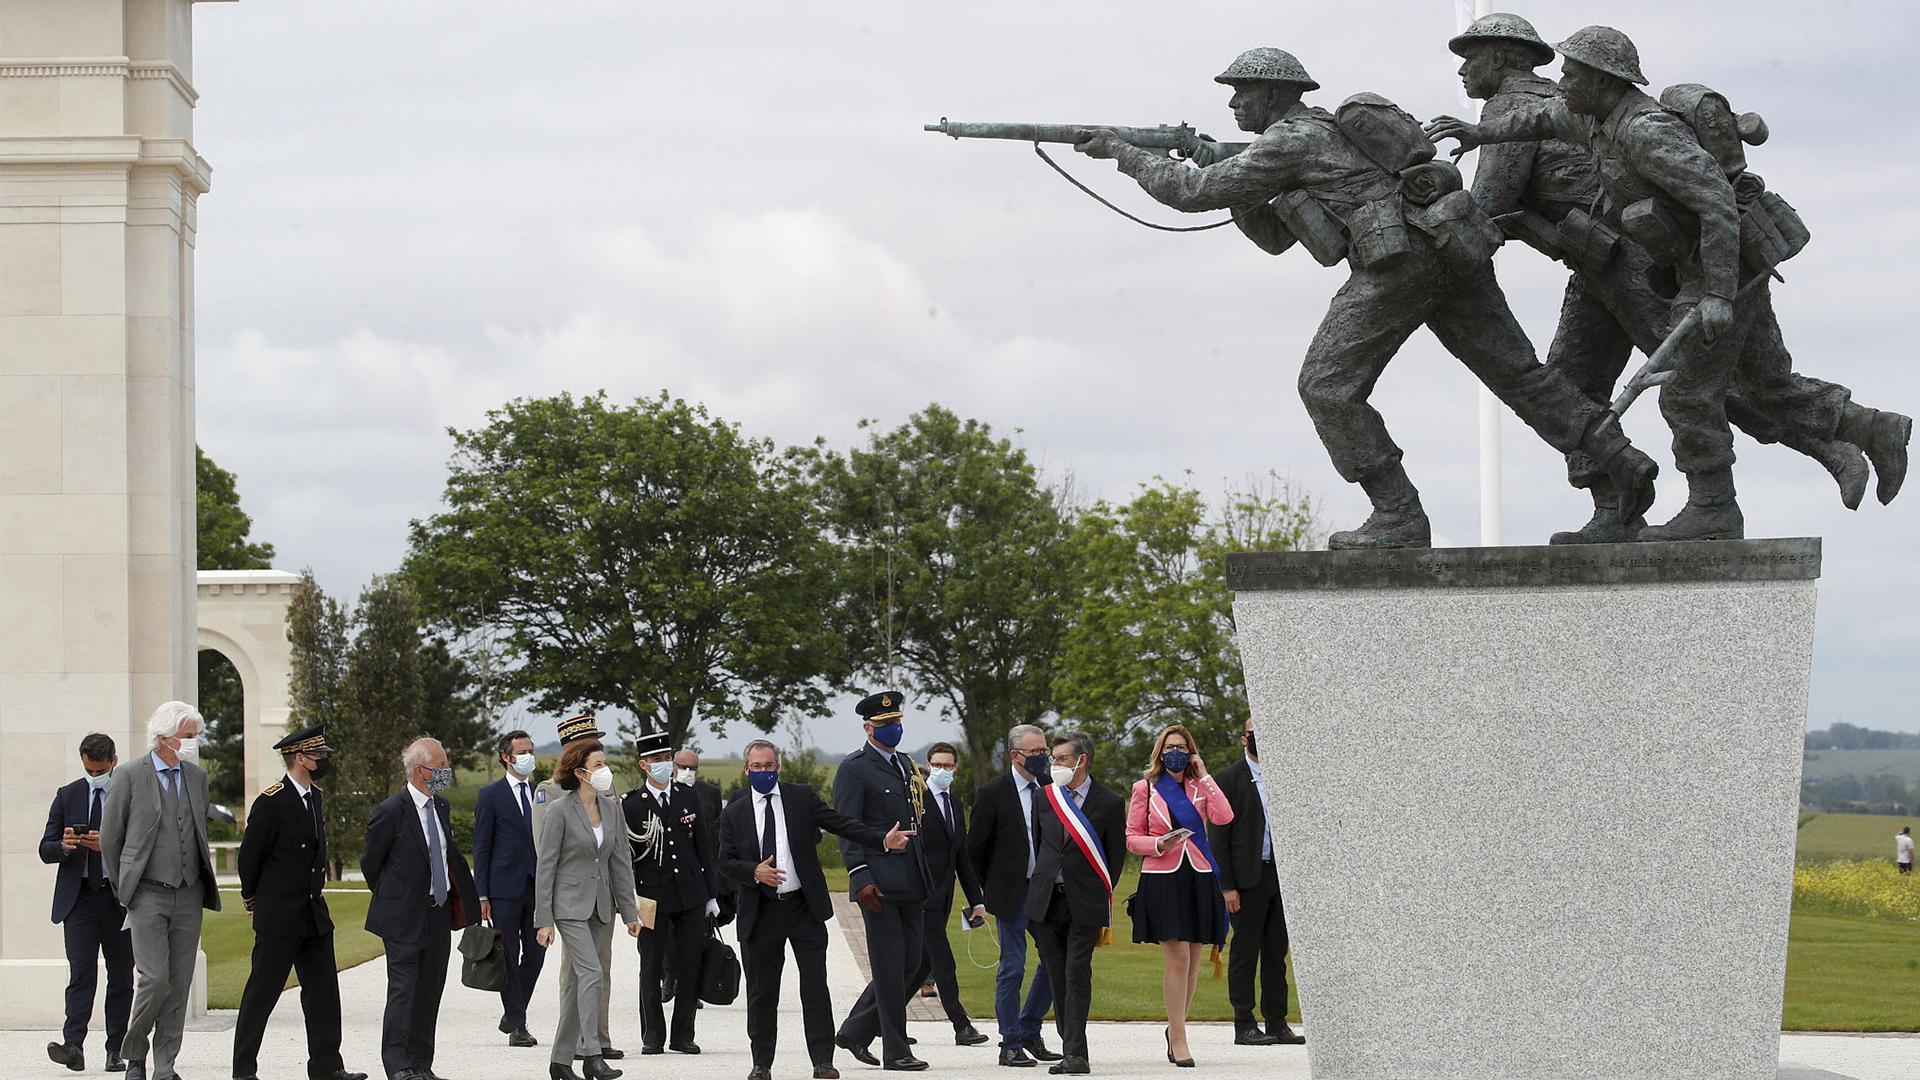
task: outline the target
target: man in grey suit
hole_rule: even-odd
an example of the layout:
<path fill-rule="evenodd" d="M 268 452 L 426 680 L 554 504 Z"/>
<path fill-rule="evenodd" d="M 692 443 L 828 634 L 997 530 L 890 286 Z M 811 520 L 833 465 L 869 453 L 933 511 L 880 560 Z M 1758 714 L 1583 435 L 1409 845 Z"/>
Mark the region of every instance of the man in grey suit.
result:
<path fill-rule="evenodd" d="M 173 1080 L 199 944 L 204 909 L 219 910 L 220 902 L 206 835 L 208 784 L 204 770 L 197 763 L 202 716 L 185 702 L 168 701 L 157 708 L 147 724 L 150 753 L 122 767 L 104 802 L 100 840 L 105 868 L 117 896 L 126 897 L 136 972 L 135 998 L 121 1051 L 128 1062 L 128 1080 Z"/>

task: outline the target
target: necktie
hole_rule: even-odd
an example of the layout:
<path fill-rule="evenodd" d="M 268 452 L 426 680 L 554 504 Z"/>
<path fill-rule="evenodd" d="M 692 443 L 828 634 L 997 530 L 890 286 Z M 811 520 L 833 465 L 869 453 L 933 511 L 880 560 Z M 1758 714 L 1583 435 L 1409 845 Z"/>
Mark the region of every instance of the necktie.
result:
<path fill-rule="evenodd" d="M 1029 839 L 1030 845 L 1028 876 L 1031 877 L 1036 865 L 1037 853 L 1041 846 L 1041 833 L 1037 802 L 1038 785 L 1030 780 L 1027 785 L 1028 814 L 1031 824 Z"/>
<path fill-rule="evenodd" d="M 448 889 L 447 876 L 447 866 L 437 826 L 437 810 L 431 801 L 425 809 L 430 818 L 426 825 L 430 863 L 432 895 L 435 906 L 439 906 L 445 903 Z"/>
<path fill-rule="evenodd" d="M 950 795 L 943 792 L 940 796 L 943 811 L 950 836 L 957 836 L 958 830 L 957 820 Z"/>
<path fill-rule="evenodd" d="M 162 770 L 166 775 L 166 787 L 168 796 L 178 797 L 178 779 L 179 771 L 178 767 Z"/>
<path fill-rule="evenodd" d="M 520 807 L 525 827 L 530 837 L 532 830 L 532 813 L 527 791 L 528 786 L 526 782 L 522 781 L 515 784 L 518 789 Z"/>
<path fill-rule="evenodd" d="M 96 888 L 104 884 L 104 873 L 102 857 L 99 852 L 89 851 L 87 857 L 87 878 Z M 103 791 L 96 788 L 92 795 L 91 807 L 88 822 L 89 829 L 97 834 L 102 819 Z"/>
<path fill-rule="evenodd" d="M 780 868 L 777 859 L 777 842 L 775 816 L 777 810 L 773 801 L 773 795 L 763 796 L 764 820 L 761 837 L 761 854 L 763 859 L 773 859 L 771 865 L 776 869 Z M 778 889 L 768 886 L 762 886 L 770 893 L 776 893 Z"/>
<path fill-rule="evenodd" d="M 314 835 L 317 839 L 321 834 L 321 820 L 319 810 L 319 802 L 317 790 L 310 789 L 303 798 L 310 818 Z"/>

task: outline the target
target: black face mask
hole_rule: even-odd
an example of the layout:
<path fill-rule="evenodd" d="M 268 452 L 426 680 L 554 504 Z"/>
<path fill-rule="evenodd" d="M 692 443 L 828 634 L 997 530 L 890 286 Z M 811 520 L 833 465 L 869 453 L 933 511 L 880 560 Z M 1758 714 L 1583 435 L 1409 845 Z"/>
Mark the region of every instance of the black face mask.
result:
<path fill-rule="evenodd" d="M 1247 754 L 1252 757 L 1258 757 L 1258 751 L 1256 737 L 1254 731 L 1248 730 L 1245 734 L 1245 749 Z"/>
<path fill-rule="evenodd" d="M 1043 785 L 1051 783 L 1051 757 L 1046 753 L 1042 752 L 1026 756 L 1023 767 L 1029 776 L 1036 782 Z"/>
<path fill-rule="evenodd" d="M 326 777 L 331 769 L 331 759 L 329 757 L 316 759 L 309 769 L 311 779 L 317 781 Z"/>

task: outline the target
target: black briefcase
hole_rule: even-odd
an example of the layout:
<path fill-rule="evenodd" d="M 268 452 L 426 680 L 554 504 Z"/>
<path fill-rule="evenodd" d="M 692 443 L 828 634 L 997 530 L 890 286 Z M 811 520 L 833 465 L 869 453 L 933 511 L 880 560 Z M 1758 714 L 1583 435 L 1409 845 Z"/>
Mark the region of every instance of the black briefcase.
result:
<path fill-rule="evenodd" d="M 488 992 L 501 992 L 507 984 L 507 967 L 504 946 L 500 933 L 492 926 L 477 922 L 464 930 L 459 947 L 462 958 L 461 969 L 461 981 L 467 987 Z"/>
<path fill-rule="evenodd" d="M 741 988 L 742 969 L 734 949 L 724 942 L 710 922 L 710 936 L 703 945 L 701 957 L 700 999 L 706 1003 L 718 1006 L 731 1005 L 737 998 Z"/>

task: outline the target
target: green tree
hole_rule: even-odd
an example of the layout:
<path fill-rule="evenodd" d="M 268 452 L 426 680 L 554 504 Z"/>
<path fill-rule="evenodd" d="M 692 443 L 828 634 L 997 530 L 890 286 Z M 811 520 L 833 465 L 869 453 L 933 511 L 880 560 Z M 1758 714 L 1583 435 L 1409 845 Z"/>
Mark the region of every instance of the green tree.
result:
<path fill-rule="evenodd" d="M 1144 765 L 1154 736 L 1165 724 L 1180 723 L 1192 729 L 1202 752 L 1215 767 L 1230 762 L 1247 709 L 1243 672 L 1233 637 L 1232 597 L 1225 583 L 1225 554 L 1231 551 L 1300 549 L 1309 545 L 1314 535 L 1311 504 L 1274 477 L 1226 492 L 1217 511 L 1197 489 L 1160 480 L 1145 486 L 1126 505 L 1094 504 L 1078 517 L 1071 542 L 1076 569 L 1075 608 L 1058 661 L 1056 702 L 1063 726 L 1082 726 L 1104 747 L 1095 764 L 1105 782 L 1128 780 Z"/>
<path fill-rule="evenodd" d="M 209 772 L 210 794 L 216 801 L 230 805 L 244 801 L 244 700 L 239 674 L 229 659 L 213 650 L 203 650 L 198 653 L 198 702 L 206 727 L 203 757 Z M 197 567 L 203 570 L 270 568 L 274 545 L 250 541 L 251 519 L 240 507 L 235 475 L 222 468 L 196 446 L 196 521 Z"/>
<path fill-rule="evenodd" d="M 309 568 L 293 590 L 287 617 L 287 633 L 291 649 L 290 698 L 290 726 L 295 729 L 322 723 L 328 724 L 328 740 L 335 749 L 335 772 L 323 785 L 328 795 L 322 800 L 330 839 L 329 857 L 336 880 L 344 863 L 357 858 L 357 852 L 345 850 L 364 827 L 369 808 L 365 793 L 355 789 L 345 767 L 359 749 L 344 743 L 354 733 L 339 721 L 347 711 L 344 690 L 349 640 L 347 616 L 340 603 L 322 590 Z"/>
<path fill-rule="evenodd" d="M 821 535 L 811 494 L 793 462 L 701 408 L 663 394 L 625 406 L 610 405 L 603 395 L 516 400 L 490 413 L 485 427 L 456 432 L 443 512 L 413 524 L 406 573 L 419 589 L 427 617 L 462 634 L 487 627 L 499 633 L 506 662 L 490 681 L 511 697 L 530 695 L 537 708 L 556 713 L 581 705 L 625 708 L 642 728 L 662 727 L 684 742 L 697 718 L 717 732 L 737 718 L 769 729 L 784 709 L 823 714 L 827 687 L 844 674 L 843 643 L 822 617 L 834 596 L 833 550 Z"/>
<path fill-rule="evenodd" d="M 484 766 L 493 759 L 493 728 L 482 706 L 479 687 L 473 669 L 464 656 L 454 651 L 446 641 L 438 637 L 430 637 L 423 641 L 419 653 L 419 665 L 422 687 L 422 713 L 421 732 L 442 741 L 457 769 L 468 769 Z"/>
<path fill-rule="evenodd" d="M 202 570 L 270 568 L 275 551 L 273 544 L 249 541 L 252 519 L 241 509 L 235 475 L 219 466 L 196 446 L 196 513 L 197 567 Z"/>
<path fill-rule="evenodd" d="M 844 454 L 817 448 L 807 454 L 834 535 L 842 547 L 844 622 L 862 674 L 922 695 L 959 722 L 974 776 L 989 777 L 1007 729 L 1018 722 L 1038 722 L 1053 706 L 1053 675 L 1072 597 L 1068 530 L 1061 494 L 1046 487 L 1023 451 L 979 421 L 961 419 L 936 403 L 891 432 L 871 432 L 866 446 Z"/>

